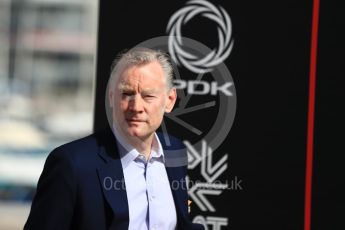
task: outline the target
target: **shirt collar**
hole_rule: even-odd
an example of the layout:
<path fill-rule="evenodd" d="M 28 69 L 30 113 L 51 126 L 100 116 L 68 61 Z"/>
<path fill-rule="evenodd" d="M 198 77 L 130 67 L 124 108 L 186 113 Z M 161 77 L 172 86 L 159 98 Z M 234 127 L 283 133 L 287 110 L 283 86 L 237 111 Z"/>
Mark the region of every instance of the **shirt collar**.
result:
<path fill-rule="evenodd" d="M 123 136 L 119 134 L 119 132 L 114 124 L 113 125 L 113 131 L 116 138 L 119 153 L 121 160 L 122 166 L 124 169 L 140 155 L 140 154 Z M 154 137 L 152 143 L 150 158 L 151 159 L 152 158 L 156 160 L 162 159 L 162 162 L 165 163 L 165 159 L 163 149 L 159 139 L 156 133 L 154 133 Z"/>

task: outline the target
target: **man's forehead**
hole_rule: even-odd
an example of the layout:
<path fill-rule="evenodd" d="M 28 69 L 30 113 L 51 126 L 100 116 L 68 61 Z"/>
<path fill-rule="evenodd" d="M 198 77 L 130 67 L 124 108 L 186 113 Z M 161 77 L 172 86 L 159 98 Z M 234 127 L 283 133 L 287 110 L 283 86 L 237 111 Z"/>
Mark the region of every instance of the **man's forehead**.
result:
<path fill-rule="evenodd" d="M 126 87 L 129 88 L 141 86 L 142 87 L 152 86 L 153 87 L 156 85 L 161 85 L 159 84 L 163 83 L 158 80 L 150 78 L 135 78 L 130 77 L 126 78 L 120 78 L 118 82 L 118 85 L 122 87 Z"/>
<path fill-rule="evenodd" d="M 121 75 L 117 81 L 118 86 L 119 85 L 128 87 L 149 85 L 156 86 L 156 85 L 160 87 L 161 87 L 162 84 L 165 84 L 165 78 L 161 76 L 153 74 L 152 75 L 148 74 L 135 74 L 137 75 L 131 74 L 125 74 L 125 73 Z"/>
<path fill-rule="evenodd" d="M 132 76 L 139 77 L 147 77 L 157 79 L 165 79 L 164 75 L 164 71 L 162 67 L 159 63 L 158 61 L 151 61 L 153 62 L 144 63 L 136 65 L 130 65 L 124 68 L 122 73 L 121 76 L 125 76 L 132 77 Z"/>
<path fill-rule="evenodd" d="M 162 88 L 158 85 L 154 85 L 150 84 L 144 85 L 138 84 L 134 84 L 129 81 L 123 80 L 125 81 L 120 81 L 118 85 L 118 89 L 122 91 L 134 91 L 139 90 L 145 92 L 156 92 L 160 90 Z"/>

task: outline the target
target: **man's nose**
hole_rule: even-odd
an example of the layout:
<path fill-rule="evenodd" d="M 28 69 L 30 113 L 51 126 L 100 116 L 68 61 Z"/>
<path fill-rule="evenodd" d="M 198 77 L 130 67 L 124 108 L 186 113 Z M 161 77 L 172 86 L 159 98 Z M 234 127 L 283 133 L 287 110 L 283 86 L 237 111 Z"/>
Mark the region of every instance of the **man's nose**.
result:
<path fill-rule="evenodd" d="M 134 112 L 139 112 L 143 111 L 143 102 L 141 96 L 137 94 L 138 95 L 133 95 L 130 100 L 129 103 L 129 109 Z"/>

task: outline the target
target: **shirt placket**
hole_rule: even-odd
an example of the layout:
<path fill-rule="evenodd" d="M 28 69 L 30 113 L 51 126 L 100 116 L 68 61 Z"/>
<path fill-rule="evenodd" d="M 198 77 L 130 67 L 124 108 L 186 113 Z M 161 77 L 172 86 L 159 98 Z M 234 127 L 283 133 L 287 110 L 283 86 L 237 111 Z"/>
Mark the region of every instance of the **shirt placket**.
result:
<path fill-rule="evenodd" d="M 154 230 L 158 229 L 158 227 L 155 216 L 157 216 L 155 212 L 156 212 L 157 208 L 155 208 L 156 200 L 156 196 L 154 186 L 155 188 L 155 184 L 153 179 L 155 175 L 152 174 L 154 174 L 153 169 L 154 169 L 153 165 L 154 161 L 152 157 L 147 163 L 147 168 L 146 166 L 147 173 L 146 181 L 147 179 L 147 189 L 149 208 L 149 222 L 150 230 Z"/>

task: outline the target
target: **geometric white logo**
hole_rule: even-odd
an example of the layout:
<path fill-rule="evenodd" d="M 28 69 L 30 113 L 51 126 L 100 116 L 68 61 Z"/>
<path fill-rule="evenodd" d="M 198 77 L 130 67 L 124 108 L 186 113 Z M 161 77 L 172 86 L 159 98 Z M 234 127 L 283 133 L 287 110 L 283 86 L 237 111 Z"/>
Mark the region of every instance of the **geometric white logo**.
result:
<path fill-rule="evenodd" d="M 191 188 L 189 188 L 189 194 L 192 199 L 202 211 L 206 211 L 215 212 L 216 210 L 212 204 L 210 203 L 205 195 L 220 195 L 224 189 L 227 189 L 228 185 L 220 183 L 215 183 L 217 179 L 227 168 L 227 163 L 228 155 L 226 154 L 218 161 L 213 164 L 212 159 L 213 152 L 211 148 L 207 144 L 203 139 L 200 153 L 187 141 L 183 141 L 187 148 L 188 158 L 188 169 L 194 169 L 197 165 L 201 164 L 201 173 L 204 178 L 207 182 L 197 182 L 193 184 Z M 188 184 L 190 184 L 188 180 Z"/>
<path fill-rule="evenodd" d="M 205 0 L 192 0 L 187 2 L 185 6 L 173 14 L 168 23 L 167 27 L 167 31 L 169 34 L 169 40 L 168 42 L 169 52 L 172 58 L 177 64 L 181 65 L 181 64 L 191 71 L 197 73 L 204 73 L 212 71 L 213 67 L 221 63 L 228 57 L 232 50 L 234 42 L 231 38 L 232 32 L 232 24 L 229 16 L 225 10 L 221 7 L 217 7 Z M 190 20 L 196 15 L 200 15 L 213 21 L 217 24 L 218 38 L 218 47 L 214 49 L 204 57 L 199 57 L 194 54 L 188 52 L 187 50 L 183 49 L 183 42 L 181 30 L 182 25 L 186 24 Z"/>

